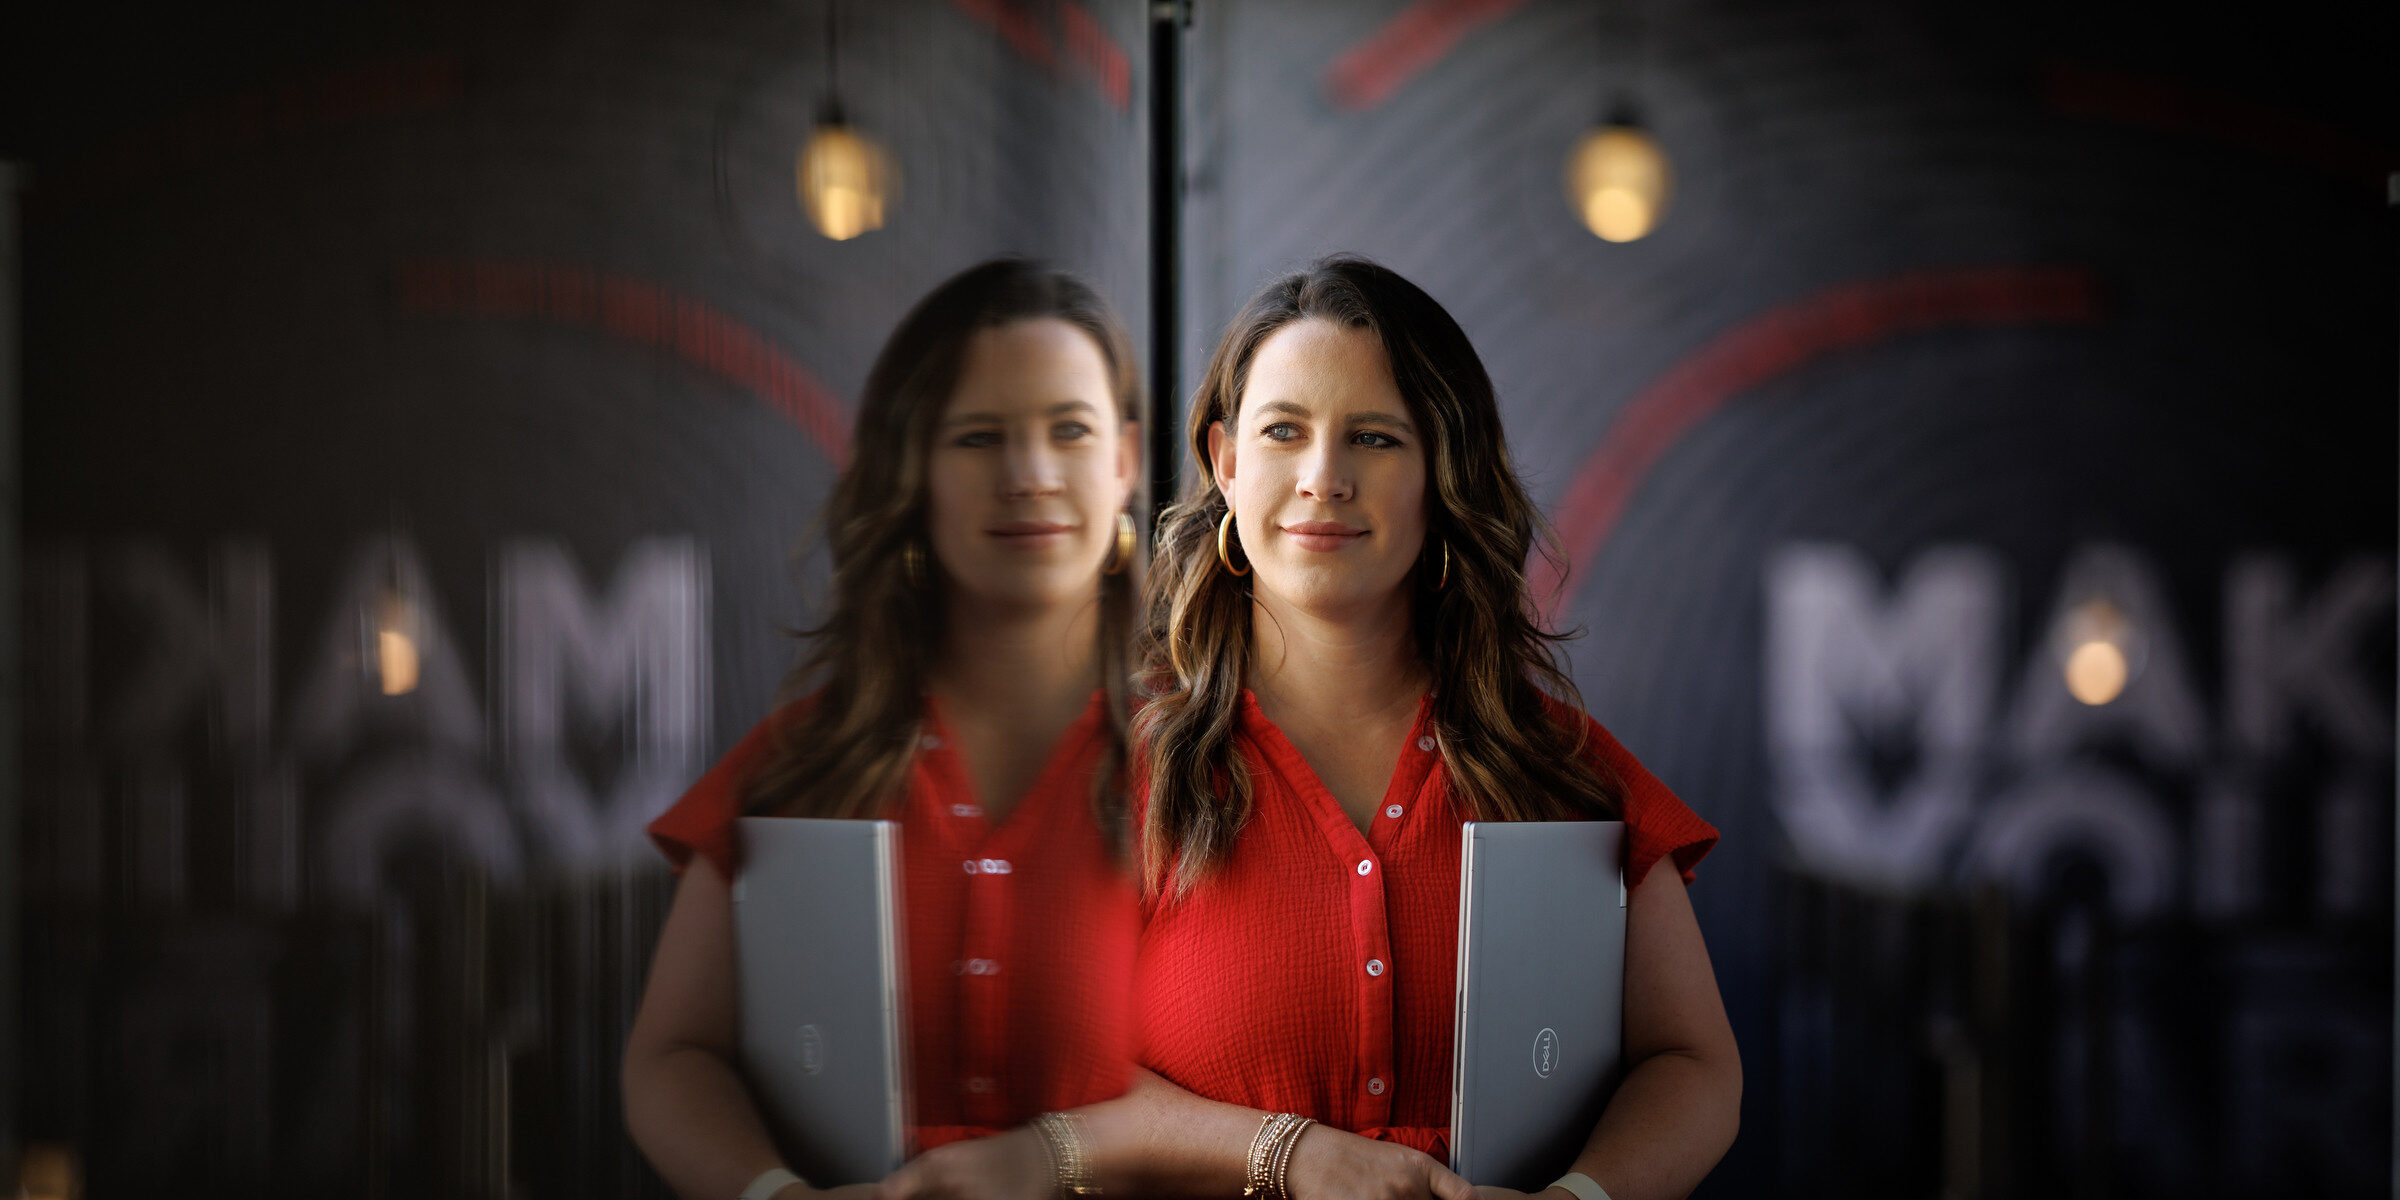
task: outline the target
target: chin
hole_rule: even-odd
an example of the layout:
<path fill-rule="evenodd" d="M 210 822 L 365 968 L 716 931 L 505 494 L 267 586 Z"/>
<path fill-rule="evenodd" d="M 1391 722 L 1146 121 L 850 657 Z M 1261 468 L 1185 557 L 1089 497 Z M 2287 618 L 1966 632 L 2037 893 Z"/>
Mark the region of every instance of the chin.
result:
<path fill-rule="evenodd" d="M 1092 563 L 1012 564 L 1008 569 L 980 572 L 978 579 L 957 581 L 962 591 L 977 602 L 1014 609 L 1033 609 L 1088 602 L 1096 595 L 1100 576 L 1096 560 Z"/>
<path fill-rule="evenodd" d="M 1342 568 L 1318 567 L 1277 572 L 1272 577 L 1262 577 L 1257 583 L 1286 603 L 1304 612 L 1332 617 L 1381 606 L 1397 598 L 1405 576 L 1384 579 L 1379 571 L 1376 578 L 1363 578 L 1371 572 Z"/>

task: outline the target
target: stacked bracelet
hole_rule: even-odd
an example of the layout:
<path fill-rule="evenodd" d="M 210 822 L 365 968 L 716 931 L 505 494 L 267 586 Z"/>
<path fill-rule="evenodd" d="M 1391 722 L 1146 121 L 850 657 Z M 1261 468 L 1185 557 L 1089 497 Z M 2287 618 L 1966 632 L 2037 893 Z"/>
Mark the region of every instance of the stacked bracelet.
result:
<path fill-rule="evenodd" d="M 1244 1197 L 1262 1197 L 1266 1200 L 1289 1200 L 1288 1173 L 1293 1150 L 1300 1135 L 1315 1120 L 1288 1113 L 1280 1113 L 1267 1117 L 1253 1141 L 1248 1159 Z"/>
<path fill-rule="evenodd" d="M 1303 1117 L 1296 1121 L 1278 1143 L 1272 1166 L 1272 1200 L 1289 1200 L 1288 1175 L 1291 1159 L 1299 1137 L 1306 1127 L 1315 1123 L 1312 1119 Z"/>
<path fill-rule="evenodd" d="M 1098 1196 L 1103 1193 L 1094 1181 L 1079 1118 L 1069 1113 L 1051 1112 L 1036 1116 L 1031 1124 L 1044 1145 L 1053 1167 L 1057 1193 L 1062 1196 Z"/>

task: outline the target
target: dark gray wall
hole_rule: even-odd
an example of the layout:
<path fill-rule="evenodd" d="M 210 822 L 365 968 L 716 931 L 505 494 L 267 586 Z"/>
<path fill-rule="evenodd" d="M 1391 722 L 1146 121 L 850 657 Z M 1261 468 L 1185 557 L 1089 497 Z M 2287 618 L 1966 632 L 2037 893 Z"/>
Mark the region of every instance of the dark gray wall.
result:
<path fill-rule="evenodd" d="M 1335 249 L 1367 252 L 1424 285 L 1463 322 L 1497 379 L 1515 454 L 1573 557 L 1559 616 L 1586 631 L 1571 653 L 1587 706 L 1725 835 L 1694 892 L 1748 1067 L 1744 1133 L 1709 1194 L 1896 1194 L 2094 1188 L 2142 1194 L 2373 1193 L 2387 1172 L 2392 738 L 2393 263 L 2381 174 L 2395 163 L 2390 106 L 2364 89 L 2382 67 L 2353 28 L 2289 14 L 2220 32 L 2062 7 L 1531 3 L 1206 5 L 1194 39 L 1190 312 L 1183 361 L 1202 365 L 1218 325 L 1269 275 Z M 1651 238 L 1614 246 L 1585 233 L 1560 190 L 1566 151 L 1618 96 L 1638 104 L 1680 175 L 1674 204 Z M 2121 700 L 2086 709 L 2063 691 L 2056 612 L 2096 595 L 2139 608 L 2146 660 Z M 1996 884 L 2027 941 L 2006 971 L 2005 935 L 1942 906 Z"/>
<path fill-rule="evenodd" d="M 1572 560 L 1558 604 L 1587 706 L 1725 835 L 1694 892 L 1746 1060 L 1745 1130 L 1706 1194 L 2369 1194 L 2384 1186 L 2390 1109 L 2394 408 L 2388 15 L 2280 10 L 2221 30 L 2061 7 L 1202 1 L 1189 41 L 1184 369 L 1196 375 L 1225 317 L 1266 276 L 1334 249 L 1371 253 L 1422 283 L 1466 325 L 1499 383 L 1515 452 Z M 32 164 L 23 210 L 26 769 L 21 1137 L 80 1148 L 96 1195 L 164 1182 L 208 1193 L 634 1194 L 654 1187 L 620 1136 L 612 1069 L 663 893 L 633 829 L 769 703 L 818 564 L 789 559 L 830 481 L 840 421 L 883 333 L 924 288 L 987 253 L 1035 252 L 1082 271 L 1146 329 L 1144 6 L 1112 0 L 843 4 L 842 98 L 897 154 L 906 182 L 890 229 L 838 245 L 813 234 L 793 201 L 793 160 L 826 82 L 821 4 L 252 7 L 159 14 L 130 32 L 95 15 L 13 42 L 0 90 L 0 152 Z M 1559 191 L 1567 147 L 1620 94 L 1638 103 L 1679 171 L 1678 196 L 1653 237 L 1617 247 L 1584 233 Z M 2119 701 L 2084 709 L 2058 685 L 2060 612 L 2101 596 L 2134 616 L 2142 668 Z M 388 592 L 412 602 L 429 656 L 416 694 L 380 697 L 361 642 Z"/>
<path fill-rule="evenodd" d="M 31 795 L 24 1136 L 80 1148 L 96 1195 L 156 1184 L 250 1194 L 640 1194 L 656 1188 L 623 1140 L 614 1063 L 658 917 L 663 871 L 637 829 L 767 709 L 822 559 L 795 560 L 847 435 L 847 410 L 886 331 L 935 282 L 993 253 L 1033 253 L 1088 275 L 1138 330 L 1146 321 L 1142 12 L 1134 5 L 841 4 L 840 94 L 853 122 L 891 147 L 903 182 L 888 228 L 841 244 L 817 235 L 796 203 L 795 162 L 829 84 L 824 2 L 794 4 L 423 6 L 170 15 L 130 35 L 93 17 L 24 56 L 8 131 L 35 167 L 26 207 L 27 389 Z M 426 663 L 414 694 L 383 697 L 368 652 L 377 605 L 395 589 L 414 606 Z"/>

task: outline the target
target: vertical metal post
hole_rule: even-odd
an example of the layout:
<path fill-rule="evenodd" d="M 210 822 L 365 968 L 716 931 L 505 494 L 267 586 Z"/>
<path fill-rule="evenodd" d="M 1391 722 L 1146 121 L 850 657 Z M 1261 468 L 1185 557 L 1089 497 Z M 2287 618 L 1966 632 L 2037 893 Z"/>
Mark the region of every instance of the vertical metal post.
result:
<path fill-rule="evenodd" d="M 1181 229 L 1183 189 L 1182 104 L 1181 56 L 1183 33 L 1192 19 L 1192 0 L 1153 0 L 1150 6 L 1150 332 L 1151 372 L 1148 426 L 1150 490 L 1153 520 L 1177 496 L 1180 465 Z"/>
<path fill-rule="evenodd" d="M 2400 988 L 2394 988 L 2393 1090 L 2392 1096 L 2389 1185 L 2394 1200 L 2400 1200 Z M 2393 229 L 2395 235 L 2388 250 L 2395 268 L 2400 268 L 2400 170 L 2387 173 L 2387 227 Z M 2400 886 L 2395 886 L 2395 961 L 2400 963 Z M 2400 818 L 2394 821 L 2396 879 L 2400 879 Z M 2395 757 L 2395 790 L 2400 792 L 2400 756 Z M 2400 288 L 2396 288 L 2392 297 L 2395 315 L 2400 315 Z M 2400 323 L 2396 323 L 2396 348 L 2400 348 Z M 2400 722 L 2400 703 L 2395 703 L 2395 723 Z M 2396 724 L 2395 737 L 2400 742 L 2400 725 Z"/>
<path fill-rule="evenodd" d="M 22 179 L 18 165 L 0 161 L 0 632 L 0 744 L 0 1186 L 15 1188 L 20 1146 L 18 1099 L 21 1081 L 18 992 L 23 979 L 18 942 L 20 895 L 26 877 L 20 855 L 20 825 L 23 810 L 20 723 L 23 710 L 19 612 L 21 500 L 19 395 L 21 310 L 19 296 L 22 264 L 17 197 Z"/>

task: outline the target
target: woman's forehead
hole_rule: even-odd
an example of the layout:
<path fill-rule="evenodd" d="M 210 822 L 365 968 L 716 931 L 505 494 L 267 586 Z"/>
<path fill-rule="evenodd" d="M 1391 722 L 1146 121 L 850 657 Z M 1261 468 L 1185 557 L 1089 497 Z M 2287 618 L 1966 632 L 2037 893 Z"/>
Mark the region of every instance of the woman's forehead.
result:
<path fill-rule="evenodd" d="M 1373 330 L 1342 325 L 1322 318 L 1305 318 L 1285 325 L 1267 336 L 1253 354 L 1240 400 L 1244 410 L 1272 405 L 1295 405 L 1310 412 L 1379 409 L 1403 415 L 1407 408 L 1395 380 L 1381 340 Z"/>
<path fill-rule="evenodd" d="M 1114 414 L 1116 403 L 1109 364 L 1098 342 L 1084 329 L 1056 317 L 1037 317 L 976 330 L 966 343 L 957 383 L 942 417 L 947 422 L 975 416 L 995 417 L 1044 412 L 1070 402 L 1083 402 L 1103 414 Z"/>

